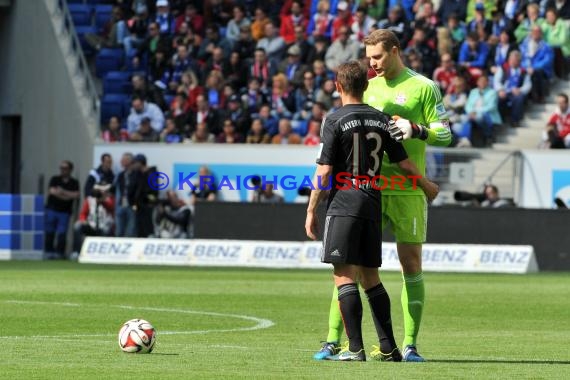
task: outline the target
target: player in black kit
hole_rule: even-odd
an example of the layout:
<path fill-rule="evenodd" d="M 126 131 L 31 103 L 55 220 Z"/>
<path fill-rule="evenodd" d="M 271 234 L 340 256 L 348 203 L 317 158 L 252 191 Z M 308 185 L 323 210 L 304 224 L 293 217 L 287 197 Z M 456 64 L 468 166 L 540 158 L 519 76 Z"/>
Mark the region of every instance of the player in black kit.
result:
<path fill-rule="evenodd" d="M 367 68 L 355 60 L 338 66 L 336 84 L 344 106 L 325 119 L 321 131 L 321 146 L 311 195 L 308 206 L 305 227 L 308 238 L 316 240 L 317 228 L 316 210 L 318 203 L 328 195 L 328 204 L 324 231 L 322 262 L 333 264 L 334 280 L 338 290 L 339 305 L 350 344 L 338 354 L 327 358 L 328 360 L 349 361 L 366 361 L 361 329 L 362 307 L 357 281 L 364 288 L 370 305 L 375 325 L 383 352 L 390 352 L 392 361 L 401 361 L 401 356 L 394 339 L 391 322 L 390 299 L 379 278 L 378 269 L 381 265 L 381 187 L 377 182 L 384 152 L 407 173 L 417 178 L 417 184 L 423 189 L 434 190 L 437 186 L 421 176 L 419 171 L 409 159 L 402 145 L 391 138 L 388 131 L 390 116 L 362 103 L 362 97 L 367 85 Z"/>

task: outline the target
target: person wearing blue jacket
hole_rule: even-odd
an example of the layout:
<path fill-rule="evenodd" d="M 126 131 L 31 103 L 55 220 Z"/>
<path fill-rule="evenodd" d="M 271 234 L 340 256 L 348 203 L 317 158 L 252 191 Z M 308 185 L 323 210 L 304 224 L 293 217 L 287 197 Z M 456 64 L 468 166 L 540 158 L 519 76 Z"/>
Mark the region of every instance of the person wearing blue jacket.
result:
<path fill-rule="evenodd" d="M 482 74 L 477 81 L 477 87 L 470 91 L 465 107 L 465 111 L 468 116 L 468 121 L 473 127 L 477 127 L 481 129 L 483 133 L 485 141 L 485 146 L 491 146 L 493 139 L 493 131 L 494 125 L 498 125 L 502 124 L 502 119 L 498 107 L 498 99 L 497 92 L 493 88 L 489 87 L 489 80 L 486 74 Z"/>
<path fill-rule="evenodd" d="M 534 101 L 540 103 L 544 103 L 544 99 L 548 92 L 548 81 L 553 75 L 554 53 L 553 49 L 549 46 L 543 38 L 540 26 L 534 26 L 531 30 L 531 32 L 523 41 L 520 45 L 522 57 L 522 66 L 531 77 L 532 85 L 532 89 L 531 93 Z"/>

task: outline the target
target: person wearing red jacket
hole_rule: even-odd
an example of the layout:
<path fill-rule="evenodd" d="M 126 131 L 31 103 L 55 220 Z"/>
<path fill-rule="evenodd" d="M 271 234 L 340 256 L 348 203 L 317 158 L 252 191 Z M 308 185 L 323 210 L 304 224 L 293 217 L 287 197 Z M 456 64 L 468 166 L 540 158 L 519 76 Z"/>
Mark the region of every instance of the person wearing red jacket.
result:
<path fill-rule="evenodd" d="M 544 133 L 543 138 L 547 146 L 553 149 L 566 149 L 570 148 L 570 112 L 568 95 L 561 93 L 557 97 L 557 102 L 558 108 L 555 113 L 553 113 L 548 122 Z"/>
<path fill-rule="evenodd" d="M 305 31 L 308 25 L 308 19 L 304 16 L 303 11 L 303 2 L 300 0 L 294 0 L 291 5 L 291 14 L 282 17 L 282 20 L 280 28 L 280 35 L 284 40 L 287 45 L 293 44 L 296 39 L 295 30 L 295 26 L 302 26 Z"/>

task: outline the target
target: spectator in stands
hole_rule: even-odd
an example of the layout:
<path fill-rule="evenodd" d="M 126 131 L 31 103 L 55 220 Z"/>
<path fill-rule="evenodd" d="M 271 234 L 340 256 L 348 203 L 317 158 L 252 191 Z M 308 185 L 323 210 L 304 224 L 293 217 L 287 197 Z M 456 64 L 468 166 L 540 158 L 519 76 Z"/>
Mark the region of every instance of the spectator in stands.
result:
<path fill-rule="evenodd" d="M 301 144 L 302 140 L 298 134 L 292 132 L 292 129 L 290 120 L 285 118 L 279 119 L 278 134 L 274 136 L 271 140 L 272 144 Z"/>
<path fill-rule="evenodd" d="M 539 5 L 535 3 L 531 3 L 527 5 L 526 12 L 526 17 L 522 20 L 514 31 L 514 34 L 516 38 L 516 42 L 520 44 L 529 34 L 534 26 L 540 27 L 544 22 L 544 19 L 540 17 L 540 12 Z"/>
<path fill-rule="evenodd" d="M 327 39 L 323 37 L 318 37 L 315 39 L 314 46 L 313 55 L 312 57 L 316 60 L 314 61 L 319 60 L 324 62 L 329 47 L 329 43 Z"/>
<path fill-rule="evenodd" d="M 337 14 L 335 18 L 332 23 L 331 38 L 334 43 L 341 35 L 341 31 L 349 30 L 354 22 L 351 10 L 349 9 L 349 5 L 347 1 L 342 0 L 337 3 Z"/>
<path fill-rule="evenodd" d="M 446 20 L 447 20 L 446 28 L 449 30 L 452 43 L 452 57 L 458 57 L 461 45 L 464 41 L 467 34 L 466 27 L 456 14 L 451 13 Z"/>
<path fill-rule="evenodd" d="M 118 237 L 136 237 L 136 226 L 135 213 L 133 209 L 137 181 L 136 174 L 133 170 L 133 155 L 130 153 L 124 153 L 121 158 L 121 166 L 123 170 L 118 174 L 114 183 L 116 204 L 115 206 L 116 216 L 115 235 Z"/>
<path fill-rule="evenodd" d="M 221 72 L 217 71 L 210 71 L 208 74 L 205 82 L 204 91 L 205 96 L 207 96 L 208 100 L 209 106 L 214 109 L 222 109 L 225 102 L 225 95 L 223 91 L 224 86 L 224 82 L 223 77 Z"/>
<path fill-rule="evenodd" d="M 191 142 L 196 143 L 214 143 L 216 139 L 215 135 L 209 131 L 207 124 L 208 123 L 202 122 L 197 124 L 195 131 L 191 134 Z"/>
<path fill-rule="evenodd" d="M 177 53 L 173 56 L 172 61 L 172 73 L 170 79 L 170 83 L 174 82 L 174 88 L 176 88 L 181 81 L 181 78 L 184 72 L 191 70 L 197 72 L 198 68 L 197 64 L 196 64 L 188 54 L 188 48 L 184 45 L 179 45 L 177 48 Z"/>
<path fill-rule="evenodd" d="M 203 69 L 204 73 L 208 73 L 215 70 L 221 73 L 226 73 L 228 69 L 229 62 L 224 56 L 223 50 L 219 47 L 215 47 L 210 57 L 207 61 Z"/>
<path fill-rule="evenodd" d="M 295 40 L 291 47 L 295 46 L 299 48 L 301 57 L 300 60 L 302 64 L 310 64 L 314 63 L 316 51 L 313 45 L 308 42 L 305 35 L 305 29 L 301 26 L 295 26 L 294 29 L 295 36 Z"/>
<path fill-rule="evenodd" d="M 308 71 L 308 67 L 301 63 L 301 51 L 299 47 L 295 45 L 293 45 L 287 49 L 287 58 L 283 61 L 279 67 L 279 72 L 284 73 L 288 80 L 291 85 L 296 88 L 303 84 L 303 75 Z"/>
<path fill-rule="evenodd" d="M 356 12 L 354 16 L 354 20 L 351 26 L 352 33 L 351 38 L 361 43 L 364 37 L 368 35 L 377 22 L 378 21 L 369 16 L 366 12 L 366 8 L 362 7 L 359 7 Z"/>
<path fill-rule="evenodd" d="M 251 126 L 246 138 L 246 144 L 266 144 L 270 142 L 270 138 L 268 134 L 264 128 L 262 122 L 258 117 L 252 120 Z"/>
<path fill-rule="evenodd" d="M 434 47 L 436 44 L 436 28 L 440 23 L 431 1 L 427 0 L 422 3 L 420 8 L 421 10 L 417 12 L 415 17 L 414 28 L 420 27 L 424 30 L 425 34 L 425 40 L 428 45 Z"/>
<path fill-rule="evenodd" d="M 207 24 L 212 24 L 220 26 L 227 25 L 232 16 L 232 9 L 235 1 L 229 0 L 203 0 L 203 8 L 205 20 Z"/>
<path fill-rule="evenodd" d="M 73 166 L 71 161 L 63 160 L 60 165 L 60 175 L 52 177 L 49 182 L 48 191 L 47 203 L 45 207 L 45 250 L 47 259 L 61 259 L 65 258 L 66 235 L 75 200 L 80 198 L 79 183 L 75 178 L 71 177 Z"/>
<path fill-rule="evenodd" d="M 493 133 L 494 125 L 501 124 L 502 120 L 498 108 L 498 101 L 497 92 L 489 86 L 488 78 L 486 74 L 482 74 L 477 81 L 477 87 L 471 90 L 465 106 L 465 110 L 468 116 L 473 130 L 473 127 L 481 129 L 483 134 L 485 146 L 490 147 L 493 141 Z"/>
<path fill-rule="evenodd" d="M 400 5 L 395 5 L 389 8 L 388 18 L 379 22 L 378 27 L 382 29 L 387 29 L 395 33 L 399 40 L 401 46 L 407 46 L 411 35 L 410 27 L 403 9 Z"/>
<path fill-rule="evenodd" d="M 312 108 L 316 100 L 316 89 L 314 85 L 314 74 L 310 71 L 306 71 L 303 76 L 303 85 L 295 91 L 296 112 L 293 117 L 294 120 L 309 120 Z"/>
<path fill-rule="evenodd" d="M 440 20 L 445 21 L 449 19 L 452 14 L 456 16 L 458 20 L 465 20 L 467 11 L 467 0 L 441 0 L 439 7 L 437 11 L 437 15 Z"/>
<path fill-rule="evenodd" d="M 277 65 L 274 61 L 269 59 L 264 48 L 255 48 L 254 58 L 249 73 L 249 78 L 258 78 L 261 83 L 261 88 L 269 88 L 271 85 L 271 81 L 273 77 L 277 74 L 278 70 Z"/>
<path fill-rule="evenodd" d="M 499 196 L 499 190 L 495 185 L 489 184 L 485 186 L 484 193 L 486 199 L 482 202 L 480 206 L 486 208 L 498 208 L 511 207 L 512 203 L 505 199 L 501 199 Z"/>
<path fill-rule="evenodd" d="M 442 55 L 440 60 L 441 64 L 433 73 L 433 81 L 439 86 L 443 93 L 446 93 L 453 81 L 457 76 L 457 72 L 450 53 L 446 53 Z"/>
<path fill-rule="evenodd" d="M 331 72 L 326 69 L 325 63 L 321 60 L 314 60 L 312 67 L 312 71 L 314 75 L 314 84 L 315 88 L 321 88 L 324 82 L 328 79 L 333 79 L 333 76 Z"/>
<path fill-rule="evenodd" d="M 102 33 L 100 34 L 95 34 L 89 33 L 85 35 L 86 42 L 94 49 L 98 51 L 102 48 L 114 48 L 121 47 L 125 39 L 128 35 L 127 25 L 124 20 L 122 9 L 118 6 L 113 6 L 110 18 L 103 26 Z"/>
<path fill-rule="evenodd" d="M 499 9 L 492 11 L 491 16 L 492 14 L 491 23 L 491 31 L 490 36 L 498 38 L 503 31 L 510 32 L 510 24 L 509 20 L 505 17 L 504 12 Z"/>
<path fill-rule="evenodd" d="M 114 180 L 115 175 L 112 168 L 113 164 L 111 155 L 107 153 L 103 153 L 100 158 L 100 165 L 96 168 L 91 169 L 86 180 L 84 188 L 84 197 L 90 196 L 95 185 L 95 184 L 103 182 L 107 184 L 112 184 Z"/>
<path fill-rule="evenodd" d="M 256 41 L 254 41 L 251 34 L 251 30 L 249 26 L 240 28 L 240 34 L 238 40 L 234 44 L 233 50 L 239 53 L 241 60 L 248 60 L 254 56 L 256 45 Z"/>
<path fill-rule="evenodd" d="M 295 27 L 299 26 L 305 30 L 306 30 L 308 25 L 308 21 L 305 17 L 303 13 L 303 4 L 302 0 L 293 0 L 291 3 L 290 14 L 286 15 L 281 18 L 280 35 L 284 40 L 286 45 L 290 45 L 294 43 L 296 39 L 295 31 Z"/>
<path fill-rule="evenodd" d="M 311 36 L 310 41 L 315 41 L 319 37 L 321 37 L 329 39 L 331 35 L 331 28 L 332 22 L 334 18 L 329 12 L 330 6 L 329 1 L 325 0 L 319 0 L 317 6 L 317 13 L 315 13 L 310 22 L 308 28 L 307 33 Z"/>
<path fill-rule="evenodd" d="M 217 47 L 221 48 L 224 53 L 224 58 L 227 58 L 232 49 L 232 46 L 229 40 L 220 36 L 219 28 L 215 25 L 208 25 L 205 30 L 205 37 L 200 45 L 200 49 L 198 53 L 198 58 L 203 61 L 207 61 L 213 53 L 214 49 Z"/>
<path fill-rule="evenodd" d="M 361 6 L 365 9 L 367 15 L 377 20 L 382 20 L 386 15 L 386 0 L 366 0 L 363 2 L 361 2 Z"/>
<path fill-rule="evenodd" d="M 509 29 L 513 29 L 513 26 L 516 26 L 524 17 L 524 13 L 526 12 L 526 8 L 529 2 L 528 0 L 506 0 L 503 7 L 505 16 L 509 21 Z"/>
<path fill-rule="evenodd" d="M 554 53 L 554 72 L 557 77 L 566 79 L 569 71 L 568 66 L 570 63 L 570 31 L 566 21 L 559 18 L 554 7 L 546 10 L 545 22 L 541 26 L 544 35 L 544 39 L 551 48 L 552 46 Z"/>
<path fill-rule="evenodd" d="M 149 75 L 149 80 L 153 83 L 165 78 L 165 83 L 169 80 L 166 76 L 168 72 L 169 75 L 170 67 L 167 55 L 164 50 L 159 49 L 151 56 L 148 69 Z"/>
<path fill-rule="evenodd" d="M 144 76 L 139 74 L 134 74 L 131 79 L 131 84 L 133 88 L 133 95 L 140 97 L 147 102 L 156 104 L 161 109 L 168 110 L 168 106 L 166 103 L 164 98 L 163 91 L 157 86 L 153 84 L 148 84 Z"/>
<path fill-rule="evenodd" d="M 278 31 L 272 21 L 265 24 L 265 36 L 258 41 L 256 47 L 258 49 L 260 48 L 264 50 L 269 60 L 274 60 L 277 62 L 281 61 L 286 45 L 284 40 L 280 35 L 279 37 Z"/>
<path fill-rule="evenodd" d="M 303 145 L 318 145 L 320 142 L 320 129 L 326 112 L 323 104 L 316 102 L 313 106 L 311 111 L 311 115 L 308 122 L 308 131 L 303 141 Z"/>
<path fill-rule="evenodd" d="M 271 106 L 268 104 L 263 104 L 260 108 L 259 112 L 257 116 L 262 122 L 264 128 L 270 136 L 274 136 L 278 133 L 278 129 L 279 119 L 272 114 L 271 110 Z"/>
<path fill-rule="evenodd" d="M 127 25 L 130 35 L 125 37 L 123 41 L 124 46 L 127 57 L 131 57 L 144 42 L 146 37 L 149 26 L 149 19 L 147 6 L 139 2 L 135 7 L 135 11 L 133 17 L 127 21 Z"/>
<path fill-rule="evenodd" d="M 333 105 L 333 96 L 336 91 L 335 83 L 332 79 L 328 79 L 324 81 L 321 87 L 317 92 L 316 101 L 324 104 L 326 109 L 330 109 Z"/>
<path fill-rule="evenodd" d="M 407 54 L 413 51 L 419 56 L 418 58 L 422 64 L 422 70 L 415 70 L 429 77 L 433 74 L 438 57 L 437 56 L 437 52 L 434 45 L 430 45 L 427 39 L 427 33 L 423 26 L 416 26 L 414 29 L 413 35 L 407 46 L 404 50 L 404 54 Z"/>
<path fill-rule="evenodd" d="M 187 46 L 188 50 L 188 54 L 192 59 L 197 61 L 200 50 L 203 40 L 202 36 L 193 31 L 190 27 L 186 27 L 187 25 L 186 23 L 182 23 L 178 36 L 173 40 L 173 48 L 177 49 L 178 45 L 183 45 Z M 184 27 L 185 29 L 185 34 L 184 31 Z"/>
<path fill-rule="evenodd" d="M 152 56 L 156 51 L 160 50 L 165 51 L 167 55 L 169 55 L 171 46 L 172 45 L 171 40 L 167 35 L 160 35 L 160 26 L 155 22 L 151 22 L 148 27 L 148 34 L 142 45 L 138 51 L 138 58 L 140 59 L 146 54 Z"/>
<path fill-rule="evenodd" d="M 156 167 L 152 166 L 152 167 L 147 166 L 147 158 L 142 154 L 137 154 L 133 160 L 133 170 L 136 174 L 136 188 L 134 198 L 134 205 L 137 235 L 139 237 L 147 237 L 152 234 L 153 228 L 152 211 L 157 202 L 158 196 L 158 191 L 149 185 L 149 177 L 155 175 L 152 173 L 156 173 Z"/>
<path fill-rule="evenodd" d="M 86 196 L 80 211 L 78 220 L 74 226 L 73 251 L 77 256 L 80 251 L 84 240 L 86 236 L 113 236 L 114 230 L 114 217 L 115 199 L 111 191 L 111 184 L 103 182 L 93 186 L 93 191 L 90 195 Z"/>
<path fill-rule="evenodd" d="M 557 149 L 570 148 L 570 112 L 568 96 L 564 93 L 559 93 L 557 97 L 557 109 L 551 116 L 547 124 L 546 129 L 543 134 L 544 147 L 548 148 Z"/>
<path fill-rule="evenodd" d="M 466 68 L 472 77 L 476 80 L 479 76 L 483 74 L 483 71 L 486 67 L 489 50 L 487 43 L 479 40 L 479 36 L 477 32 L 472 32 L 467 35 L 467 39 L 461 46 L 458 60 L 458 64 Z"/>
<path fill-rule="evenodd" d="M 248 85 L 246 90 L 241 97 L 242 103 L 250 114 L 257 113 L 262 105 L 268 102 L 266 94 L 261 90 L 260 82 L 258 78 L 253 77 L 248 81 Z"/>
<path fill-rule="evenodd" d="M 465 113 L 465 107 L 467 100 L 467 82 L 464 77 L 456 76 L 449 88 L 448 93 L 444 96 L 443 101 L 451 125 L 451 129 L 455 137 L 454 140 L 456 147 L 466 147 L 471 146 L 471 123 L 468 122 L 468 117 Z"/>
<path fill-rule="evenodd" d="M 265 37 L 265 25 L 271 22 L 271 21 L 267 16 L 263 8 L 261 7 L 256 7 L 254 15 L 254 20 L 251 25 L 251 34 L 254 41 L 258 41 Z"/>
<path fill-rule="evenodd" d="M 202 35 L 204 32 L 204 19 L 202 15 L 198 13 L 195 5 L 191 3 L 186 5 L 184 13 L 178 16 L 175 21 L 175 30 L 177 34 L 182 24 L 186 23 L 191 30 L 195 33 Z"/>
<path fill-rule="evenodd" d="M 167 143 L 178 143 L 182 142 L 182 137 L 179 132 L 174 118 L 170 117 L 166 119 L 165 129 L 160 133 L 159 141 Z"/>
<path fill-rule="evenodd" d="M 532 84 L 530 75 L 527 74 L 526 70 L 521 67 L 521 55 L 519 51 L 515 50 L 509 54 L 508 62 L 502 67 L 498 67 L 495 73 L 494 80 L 494 88 L 497 92 L 499 97 L 499 108 L 503 117 L 510 119 L 512 127 L 518 127 L 524 115 L 524 105 L 527 97 L 531 90 Z"/>
<path fill-rule="evenodd" d="M 272 114 L 277 118 L 286 118 L 291 119 L 294 109 L 294 97 L 290 95 L 288 81 L 285 75 L 280 73 L 273 77 L 272 82 L 272 91 L 270 96 Z"/>
<path fill-rule="evenodd" d="M 359 54 L 359 42 L 356 41 L 349 38 L 350 33 L 349 31 L 349 27 L 341 26 L 336 32 L 336 39 L 328 49 L 325 56 L 325 62 L 328 69 L 334 72 L 338 66 L 342 63 L 357 59 Z"/>
<path fill-rule="evenodd" d="M 190 70 L 182 74 L 180 86 L 178 87 L 177 92 L 183 92 L 186 96 L 186 104 L 183 108 L 184 112 L 188 112 L 189 110 L 196 111 L 197 107 L 197 97 L 204 93 L 204 89 L 200 85 L 197 76 L 194 71 Z"/>
<path fill-rule="evenodd" d="M 245 9 L 240 5 L 235 5 L 232 11 L 233 17 L 228 23 L 226 30 L 226 39 L 230 41 L 233 46 L 239 39 L 242 28 L 249 30 L 251 23 L 249 19 L 245 17 Z"/>
<path fill-rule="evenodd" d="M 175 21 L 173 15 L 171 14 L 168 0 L 156 0 L 156 15 L 154 21 L 159 25 L 159 31 L 161 35 L 170 36 L 174 34 L 175 28 Z"/>
<path fill-rule="evenodd" d="M 436 30 L 437 38 L 436 36 L 437 46 L 437 53 L 439 57 L 443 56 L 445 54 L 452 54 L 454 47 L 454 43 L 451 37 L 450 31 L 444 27 L 438 27 Z"/>
<path fill-rule="evenodd" d="M 273 191 L 275 186 L 269 182 L 261 184 L 259 189 L 253 193 L 252 198 L 252 202 L 261 203 L 283 203 L 284 201 L 283 197 Z"/>
<path fill-rule="evenodd" d="M 107 128 L 103 131 L 102 136 L 103 140 L 108 143 L 117 142 L 124 142 L 128 140 L 128 132 L 122 128 L 120 120 L 118 116 L 112 116 L 109 120 Z"/>
<path fill-rule="evenodd" d="M 219 111 L 210 107 L 208 99 L 205 95 L 198 95 L 196 99 L 197 108 L 196 112 L 189 112 L 189 118 L 187 122 L 188 126 L 186 127 L 187 131 L 187 134 L 191 134 L 199 123 L 204 123 L 207 125 L 209 131 L 215 134 L 221 132 L 221 125 L 220 121 L 221 117 Z"/>
<path fill-rule="evenodd" d="M 236 129 L 236 131 L 243 135 L 246 135 L 249 129 L 251 122 L 251 117 L 249 112 L 243 108 L 242 103 L 240 98 L 237 94 L 233 94 L 235 95 L 230 96 L 228 101 L 227 110 L 225 114 L 226 119 L 228 119 L 232 121 Z"/>
<path fill-rule="evenodd" d="M 520 45 L 520 49 L 522 57 L 522 67 L 526 69 L 527 73 L 531 75 L 532 85 L 532 96 L 534 101 L 540 103 L 544 103 L 548 90 L 548 81 L 553 75 L 553 64 L 554 54 L 552 48 L 546 43 L 542 37 L 542 29 L 538 26 L 533 26 L 530 35 L 526 37 Z"/>
<path fill-rule="evenodd" d="M 131 112 L 128 117 L 127 124 L 127 129 L 130 135 L 138 129 L 143 119 L 148 118 L 152 127 L 152 129 L 158 133 L 164 128 L 164 115 L 160 108 L 155 104 L 144 100 L 139 94 L 133 95 Z"/>
<path fill-rule="evenodd" d="M 223 129 L 221 133 L 216 137 L 216 142 L 219 143 L 229 143 L 227 144 L 242 143 L 243 141 L 243 135 L 236 131 L 235 123 L 230 119 L 225 119 L 223 123 Z"/>
<path fill-rule="evenodd" d="M 153 237 L 172 239 L 185 239 L 189 237 L 189 230 L 191 219 L 191 210 L 184 200 L 179 198 L 175 191 L 166 191 L 166 199 L 158 203 L 155 209 L 155 213 L 154 217 L 155 225 Z"/>
<path fill-rule="evenodd" d="M 130 132 L 129 141 L 132 142 L 158 142 L 160 137 L 159 132 L 153 129 L 151 123 L 151 119 L 145 116 L 141 121 L 139 126 L 137 130 L 131 133 Z"/>
<path fill-rule="evenodd" d="M 184 118 L 186 113 L 189 109 L 187 103 L 187 96 L 183 86 L 179 86 L 178 91 L 175 96 L 170 105 L 170 110 L 169 115 L 175 118 Z"/>
<path fill-rule="evenodd" d="M 556 9 L 558 15 L 561 19 L 565 20 L 569 20 L 570 18 L 570 1 L 568 0 L 548 0 L 545 5 L 545 9 L 551 8 Z"/>
<path fill-rule="evenodd" d="M 195 206 L 196 202 L 207 201 L 216 201 L 218 197 L 217 196 L 217 187 L 214 181 L 202 180 L 202 186 L 200 186 L 200 182 L 194 184 L 195 189 L 192 190 L 190 196 L 190 204 Z M 211 170 L 206 166 L 200 166 L 198 173 L 198 177 L 201 178 L 209 177 L 213 177 Z"/>
<path fill-rule="evenodd" d="M 467 33 L 478 32 L 479 28 L 483 28 L 487 35 L 491 35 L 493 31 L 493 25 L 492 21 L 485 17 L 485 7 L 483 3 L 476 3 L 475 8 L 475 12 L 474 17 L 467 25 Z"/>
<path fill-rule="evenodd" d="M 488 60 L 490 67 L 490 73 L 495 74 L 499 68 L 502 68 L 507 62 L 508 58 L 512 51 L 516 50 L 517 46 L 511 42 L 511 37 L 508 31 L 505 30 L 500 33 L 498 43 L 495 47 L 491 49 Z"/>

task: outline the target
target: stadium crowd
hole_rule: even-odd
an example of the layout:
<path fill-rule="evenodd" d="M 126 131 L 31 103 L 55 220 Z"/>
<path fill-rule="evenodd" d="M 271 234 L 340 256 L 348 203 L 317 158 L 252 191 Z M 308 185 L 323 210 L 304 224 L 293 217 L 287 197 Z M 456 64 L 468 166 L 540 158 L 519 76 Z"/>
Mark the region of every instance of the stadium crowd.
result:
<path fill-rule="evenodd" d="M 341 106 L 334 84 L 335 67 L 350 59 L 365 59 L 362 38 L 376 28 L 388 28 L 400 37 L 406 64 L 435 81 L 440 87 L 451 118 L 455 145 L 469 146 L 474 135 L 479 136 L 476 146 L 492 145 L 496 127 L 504 123 L 518 128 L 528 102 L 543 103 L 550 90 L 550 83 L 556 77 L 567 79 L 570 56 L 570 1 L 550 0 L 531 1 L 525 0 L 488 1 L 476 0 L 410 0 L 406 1 L 380 0 L 287 0 L 283 1 L 225 0 L 132 0 L 115 2 L 114 10 L 101 35 L 86 38 L 94 48 L 111 47 L 124 49 L 126 60 L 124 69 L 132 74 L 129 88 L 132 100 L 129 114 L 115 115 L 104 121 L 103 139 L 108 142 L 133 141 L 179 143 L 189 142 L 303 144 L 319 144 L 319 131 L 323 116 Z M 546 127 L 545 136 L 564 141 L 568 122 Z M 560 146 L 546 140 L 544 146 Z"/>

